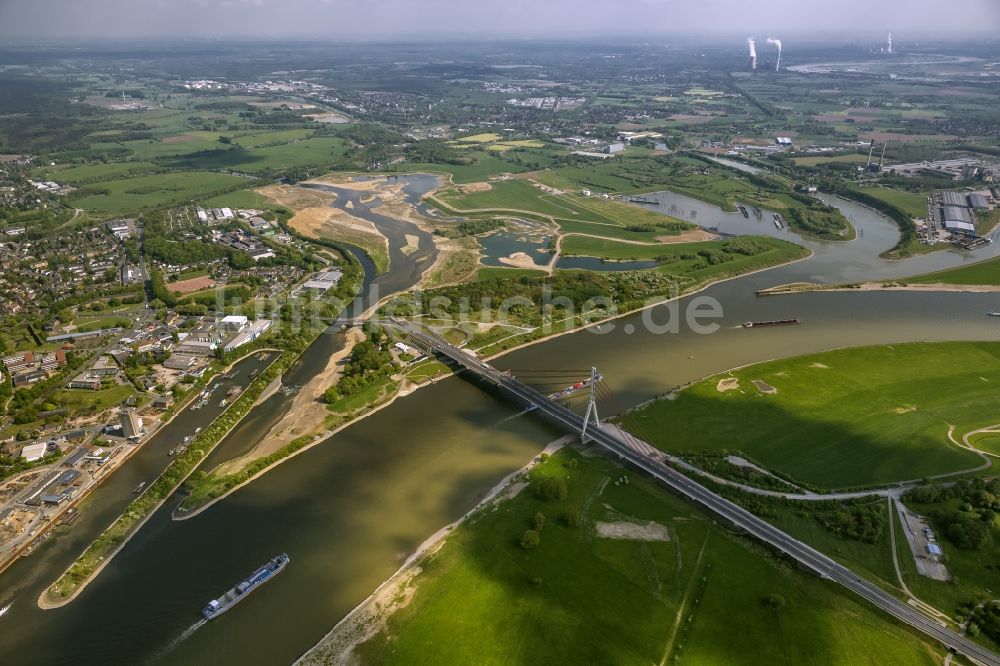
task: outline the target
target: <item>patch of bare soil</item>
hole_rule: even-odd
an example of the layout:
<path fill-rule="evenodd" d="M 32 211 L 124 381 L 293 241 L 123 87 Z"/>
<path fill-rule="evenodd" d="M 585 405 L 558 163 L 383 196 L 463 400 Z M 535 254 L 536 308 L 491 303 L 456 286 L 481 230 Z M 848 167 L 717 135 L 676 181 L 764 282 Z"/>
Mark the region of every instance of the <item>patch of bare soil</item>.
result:
<path fill-rule="evenodd" d="M 756 379 L 751 381 L 755 386 L 761 393 L 770 394 L 775 394 L 779 391 L 776 388 L 761 380 Z"/>
<path fill-rule="evenodd" d="M 698 242 L 718 239 L 717 235 L 702 229 L 693 229 L 681 233 L 677 235 L 667 235 L 655 237 L 657 241 L 666 244 L 688 242 Z"/>
<path fill-rule="evenodd" d="M 471 183 L 458 186 L 459 191 L 463 193 L 469 193 L 486 192 L 492 190 L 492 185 L 487 182 L 482 182 L 478 183 Z"/>
<path fill-rule="evenodd" d="M 595 527 L 598 536 L 604 538 L 643 541 L 670 541 L 670 534 L 666 526 L 653 522 L 645 522 L 618 521 L 616 522 L 596 522 Z"/>
<path fill-rule="evenodd" d="M 717 387 L 717 392 L 723 393 L 732 390 L 739 390 L 739 382 L 738 378 L 732 377 L 727 377 L 719 380 Z"/>
<path fill-rule="evenodd" d="M 330 356 L 325 368 L 299 390 L 285 416 L 274 425 L 256 447 L 244 455 L 219 466 L 215 471 L 221 475 L 234 473 L 252 461 L 271 455 L 301 435 L 316 432 L 321 428 L 328 413 L 326 405 L 322 398 L 323 394 L 339 377 L 341 373 L 340 362 L 349 355 L 354 346 L 365 337 L 360 328 L 352 328 L 347 332 L 348 339 L 343 349 Z"/>

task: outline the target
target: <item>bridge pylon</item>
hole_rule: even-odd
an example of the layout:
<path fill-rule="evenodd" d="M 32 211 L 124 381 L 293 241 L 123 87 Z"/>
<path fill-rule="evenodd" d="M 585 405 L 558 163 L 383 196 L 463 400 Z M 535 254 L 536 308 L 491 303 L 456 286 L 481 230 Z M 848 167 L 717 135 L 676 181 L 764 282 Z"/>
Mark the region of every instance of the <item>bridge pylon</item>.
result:
<path fill-rule="evenodd" d="M 588 442 L 587 433 L 588 428 L 592 422 L 594 427 L 599 428 L 600 426 L 596 403 L 596 387 L 598 379 L 598 375 L 596 367 L 592 367 L 591 371 L 589 387 L 589 397 L 581 431 L 581 443 Z"/>

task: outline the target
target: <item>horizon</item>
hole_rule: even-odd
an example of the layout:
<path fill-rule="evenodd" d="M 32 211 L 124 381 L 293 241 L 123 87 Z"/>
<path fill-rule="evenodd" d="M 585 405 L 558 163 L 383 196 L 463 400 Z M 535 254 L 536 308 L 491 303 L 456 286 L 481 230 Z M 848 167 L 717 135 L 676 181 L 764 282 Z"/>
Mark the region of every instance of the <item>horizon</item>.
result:
<path fill-rule="evenodd" d="M 864 0 L 842 0 L 831 10 L 804 9 L 792 0 L 773 0 L 756 6 L 732 0 L 626 0 L 613 4 L 549 0 L 543 3 L 515 0 L 502 3 L 470 3 L 459 0 L 384 0 L 376 16 L 365 7 L 338 0 L 283 0 L 93 0 L 84 4 L 73 0 L 37 0 L 31 3 L 6 2 L 0 2 L 0 39 L 12 43 L 42 39 L 78 41 L 128 39 L 168 40 L 289 39 L 351 43 L 371 41 L 499 41 L 541 39 L 567 40 L 603 36 L 609 39 L 681 40 L 694 34 L 698 39 L 777 34 L 826 39 L 866 39 L 892 31 L 900 43 L 910 40 L 995 37 L 995 27 L 1000 24 L 1000 5 L 989 0 L 970 0 L 942 26 L 940 4 L 928 1 L 889 0 L 874 7 Z M 326 35 L 315 26 L 328 24 L 334 34 Z M 343 34 L 347 29 L 363 28 L 363 34 Z"/>

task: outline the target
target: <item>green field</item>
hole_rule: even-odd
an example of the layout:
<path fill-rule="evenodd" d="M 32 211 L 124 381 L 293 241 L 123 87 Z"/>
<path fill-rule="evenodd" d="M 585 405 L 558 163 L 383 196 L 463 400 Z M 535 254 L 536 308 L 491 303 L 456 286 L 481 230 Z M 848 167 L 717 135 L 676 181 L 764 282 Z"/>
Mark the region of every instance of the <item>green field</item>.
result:
<path fill-rule="evenodd" d="M 926 200 L 927 194 L 910 192 L 880 187 L 862 189 L 864 193 L 895 206 L 914 218 L 922 219 L 927 217 Z"/>
<path fill-rule="evenodd" d="M 49 180 L 54 180 L 62 184 L 77 185 L 82 182 L 95 181 L 133 176 L 158 169 L 157 165 L 147 162 L 122 162 L 118 163 L 97 164 L 74 166 L 63 168 L 49 167 L 39 170 L 39 177 Z"/>
<path fill-rule="evenodd" d="M 193 155 L 180 155 L 166 162 L 171 168 L 226 169 L 234 169 L 255 173 L 259 173 L 296 167 L 307 168 L 315 168 L 324 167 L 334 162 L 344 151 L 344 141 L 336 137 L 316 137 L 265 147 L 250 148 L 243 150 L 231 150 L 218 143 L 210 152 Z M 258 140 L 264 141 L 266 136 L 260 136 Z"/>
<path fill-rule="evenodd" d="M 100 187 L 109 189 L 111 194 L 97 194 L 70 198 L 71 203 L 76 207 L 118 212 L 150 207 L 193 202 L 206 194 L 214 193 L 246 182 L 246 178 L 219 173 L 194 171 L 142 176 L 100 183 Z"/>
<path fill-rule="evenodd" d="M 910 344 L 842 350 L 760 364 L 703 380 L 681 392 L 676 400 L 658 402 L 634 415 L 633 425 L 664 450 L 740 450 L 767 467 L 822 488 L 839 488 L 867 484 L 881 484 L 972 468 L 981 463 L 976 455 L 951 445 L 946 438 L 949 423 L 960 430 L 982 422 L 1000 421 L 995 405 L 995 384 L 1000 381 L 1000 343 L 934 343 Z M 723 375 L 739 378 L 740 391 L 719 392 L 716 385 Z M 750 381 L 757 379 L 777 389 L 777 394 L 762 394 Z M 751 336 L 763 333 L 746 329 L 738 334 Z"/>
<path fill-rule="evenodd" d="M 682 221 L 638 206 L 627 204 L 617 200 L 588 197 L 577 194 L 549 194 L 530 181 L 516 179 L 492 183 L 490 191 L 467 193 L 451 190 L 438 194 L 437 198 L 452 210 L 460 213 L 479 210 L 495 213 L 505 211 L 512 215 L 529 213 L 536 217 L 554 220 L 564 233 L 580 233 L 629 240 L 653 241 L 656 236 L 679 233 L 676 227 L 686 228 L 690 226 Z"/>
<path fill-rule="evenodd" d="M 588 458 L 564 449 L 532 471 L 532 477 L 559 476 L 567 479 L 568 496 L 565 500 L 542 501 L 530 486 L 494 510 L 483 511 L 451 534 L 442 549 L 423 562 L 413 600 L 389 618 L 387 627 L 357 650 L 362 663 L 591 664 L 735 664 L 812 664 L 819 653 L 827 664 L 931 664 L 940 659 L 940 650 L 893 624 L 829 584 L 797 571 L 753 544 L 715 525 L 694 507 L 602 458 Z M 601 538 L 595 531 L 596 522 L 653 521 L 668 528 L 668 542 Z M 537 549 L 525 551 L 518 542 L 537 511 L 547 517 Z M 567 511 L 581 514 L 580 526 L 570 527 L 561 517 Z M 784 605 L 775 611 L 765 603 L 771 594 L 781 595 Z M 625 475 L 630 483 L 617 483 Z"/>
<path fill-rule="evenodd" d="M 808 251 L 790 242 L 770 237 L 750 237 L 734 240 L 719 240 L 689 243 L 653 244 L 624 243 L 611 240 L 581 236 L 566 236 L 562 244 L 562 255 L 592 256 L 613 261 L 654 260 L 661 262 L 658 270 L 675 275 L 699 280 L 727 274 L 735 274 L 793 260 L 806 255 Z M 731 251 L 741 246 L 753 247 L 753 253 L 747 254 Z"/>

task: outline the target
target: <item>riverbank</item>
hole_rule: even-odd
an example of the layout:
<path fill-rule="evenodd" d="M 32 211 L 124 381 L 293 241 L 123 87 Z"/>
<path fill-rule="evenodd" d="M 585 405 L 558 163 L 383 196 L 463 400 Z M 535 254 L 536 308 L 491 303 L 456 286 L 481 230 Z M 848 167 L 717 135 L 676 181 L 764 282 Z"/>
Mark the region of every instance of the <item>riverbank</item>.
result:
<path fill-rule="evenodd" d="M 39 607 L 45 610 L 61 607 L 75 599 L 155 513 L 177 490 L 197 467 L 198 463 L 213 450 L 231 430 L 237 426 L 242 417 L 236 418 L 222 434 L 206 450 L 198 447 L 198 439 L 209 438 L 209 434 L 223 418 L 245 406 L 245 412 L 252 407 L 240 401 L 254 401 L 272 379 L 271 374 L 280 363 L 283 355 L 278 355 L 262 372 L 259 379 L 252 383 L 243 394 L 215 419 L 207 431 L 191 443 L 188 450 L 174 458 L 153 482 L 147 490 L 129 504 L 127 511 L 116 518 L 83 552 L 60 577 L 41 593 L 37 602 Z M 269 352 L 257 349 L 227 366 L 222 372 L 227 372 L 237 363 L 253 355 Z M 187 467 L 178 475 L 174 475 L 181 467 Z M 252 391 L 253 385 L 259 385 L 259 391 Z"/>
<path fill-rule="evenodd" d="M 548 455 L 555 453 L 573 440 L 573 436 L 567 435 L 548 444 L 538 456 L 522 467 L 503 478 L 472 509 L 456 520 L 440 529 L 423 542 L 406 560 L 401 567 L 384 582 L 368 597 L 341 619 L 326 636 L 294 662 L 293 666 L 319 666 L 324 665 L 347 666 L 356 662 L 352 651 L 383 629 L 390 616 L 409 602 L 416 590 L 413 581 L 423 570 L 419 563 L 437 552 L 445 543 L 449 535 L 475 515 L 504 501 L 515 497 L 527 486 L 522 478 Z"/>
<path fill-rule="evenodd" d="M 333 429 L 308 432 L 280 447 L 269 447 L 270 454 L 253 456 L 249 454 L 241 457 L 244 472 L 251 466 L 269 455 L 274 459 L 245 478 L 214 497 L 206 497 L 204 502 L 192 507 L 181 504 L 173 514 L 173 520 L 184 520 L 201 514 L 215 504 L 248 485 L 282 463 L 326 441 L 329 437 L 391 405 L 397 398 L 405 396 L 448 376 L 451 372 L 443 372 L 420 382 L 403 381 L 388 399 L 381 391 L 376 401 L 361 407 L 355 411 L 356 416 L 350 418 Z M 506 354 L 557 338 L 563 335 L 601 326 L 615 320 L 696 294 L 717 284 L 805 260 L 812 256 L 812 251 L 802 248 L 807 254 L 794 260 L 761 267 L 755 270 L 705 282 L 688 291 L 651 302 L 641 307 L 632 309 L 583 325 L 569 326 L 562 330 L 528 340 L 482 357 L 487 360 L 492 360 Z M 301 414 L 293 407 L 282 421 L 291 424 L 299 422 Z M 371 316 L 375 312 L 373 307 L 365 316 Z M 482 349 L 489 349 L 490 344 Z"/>
<path fill-rule="evenodd" d="M 861 291 L 903 291 L 926 292 L 981 293 L 1000 292 L 1000 285 L 969 285 L 946 283 L 920 283 L 916 284 L 903 281 L 891 281 L 869 282 L 847 285 L 827 285 L 808 283 L 797 283 L 776 286 L 758 291 L 757 295 L 764 296 L 824 291 L 828 292 Z"/>

